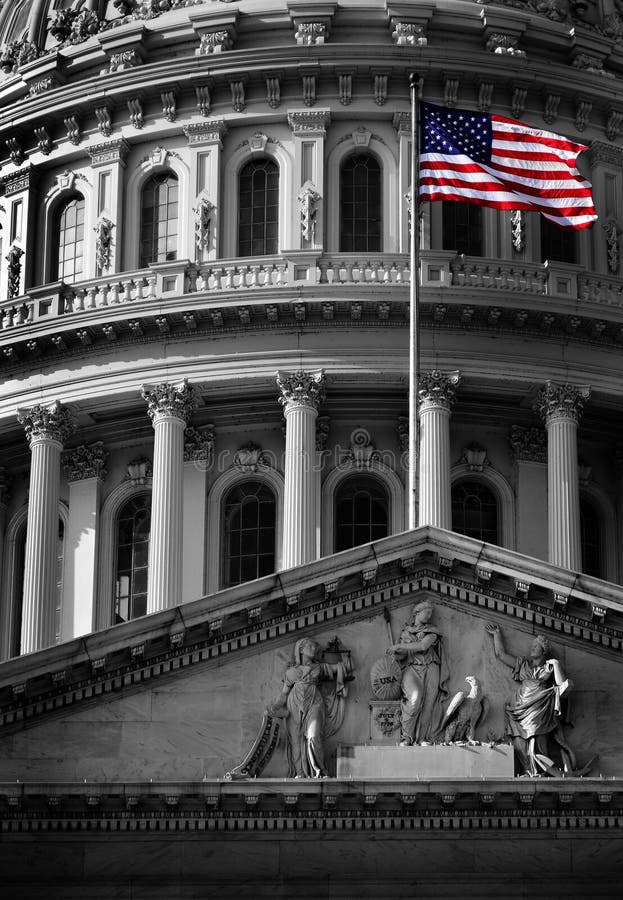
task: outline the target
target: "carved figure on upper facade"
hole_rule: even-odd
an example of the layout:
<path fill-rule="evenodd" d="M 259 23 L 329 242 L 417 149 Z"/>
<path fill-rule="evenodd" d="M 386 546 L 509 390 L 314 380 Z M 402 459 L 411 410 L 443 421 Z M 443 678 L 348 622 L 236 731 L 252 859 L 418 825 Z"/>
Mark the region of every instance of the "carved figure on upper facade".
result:
<path fill-rule="evenodd" d="M 580 771 L 576 771 L 576 757 L 565 736 L 564 726 L 568 719 L 568 697 L 573 685 L 566 675 L 560 661 L 554 657 L 550 643 L 546 637 L 538 634 L 534 639 L 528 657 L 515 657 L 506 652 L 501 631 L 498 625 L 488 622 L 484 628 L 492 637 L 496 657 L 511 669 L 514 680 L 519 683 L 514 695 L 505 703 L 505 729 L 514 746 L 517 774 L 532 777 L 547 775 L 559 777 L 565 774 L 585 774 L 593 760 Z"/>
<path fill-rule="evenodd" d="M 471 745 L 479 744 L 475 736 L 477 726 L 484 716 L 486 708 L 486 703 L 479 680 L 474 675 L 468 675 L 465 680 L 470 686 L 470 691 L 458 691 L 448 705 L 442 724 L 445 743 L 462 743 L 466 742 Z"/>
<path fill-rule="evenodd" d="M 427 600 L 414 606 L 410 622 L 403 628 L 398 642 L 392 645 L 388 652 L 393 654 L 402 669 L 401 688 L 402 697 L 401 714 L 401 746 L 408 746 L 414 743 L 428 745 L 439 739 L 444 715 L 444 704 L 448 694 L 447 685 L 449 674 L 443 646 L 442 632 L 430 623 L 433 613 L 433 605 Z"/>
<path fill-rule="evenodd" d="M 13 245 L 5 258 L 8 263 L 7 298 L 9 300 L 19 295 L 21 272 L 21 258 L 25 252 L 20 247 Z"/>
<path fill-rule="evenodd" d="M 350 664 L 348 655 L 341 654 L 342 661 L 335 663 L 320 662 L 321 651 L 317 642 L 309 638 L 301 638 L 295 645 L 293 662 L 286 670 L 281 694 L 268 708 L 267 712 L 272 716 L 286 717 L 286 743 L 289 777 L 304 778 L 320 778 L 328 775 L 325 753 L 325 739 L 335 733 L 341 726 L 344 718 L 347 683 L 351 676 Z"/>
<path fill-rule="evenodd" d="M 100 270 L 104 270 L 110 266 L 110 262 L 112 247 L 112 232 L 115 224 L 109 219 L 102 217 L 97 222 L 93 229 L 96 235 L 96 258 L 97 264 Z"/>

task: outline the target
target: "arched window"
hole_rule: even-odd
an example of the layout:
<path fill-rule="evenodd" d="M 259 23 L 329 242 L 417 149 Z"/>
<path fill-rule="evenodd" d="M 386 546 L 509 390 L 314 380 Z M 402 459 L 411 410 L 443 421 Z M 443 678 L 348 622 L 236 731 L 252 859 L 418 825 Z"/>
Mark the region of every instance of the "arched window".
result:
<path fill-rule="evenodd" d="M 449 201 L 442 201 L 442 249 L 455 251 L 460 254 L 465 254 L 471 256 L 482 256 L 482 211 L 481 207 L 472 203 Z"/>
<path fill-rule="evenodd" d="M 12 587 L 13 603 L 13 612 L 9 640 L 9 656 L 18 656 L 21 652 L 21 638 L 23 607 L 23 600 L 25 565 L 25 557 L 27 530 L 27 523 L 25 519 L 16 536 L 13 546 L 14 558 L 12 568 L 14 574 Z M 59 643 L 62 638 L 62 607 L 64 564 L 64 547 L 65 529 L 63 520 L 59 516 L 56 562 L 56 582 L 54 628 L 54 635 L 55 643 Z"/>
<path fill-rule="evenodd" d="M 279 194 L 279 171 L 277 165 L 269 159 L 253 160 L 243 167 L 239 176 L 239 213 L 238 236 L 238 253 L 241 257 L 276 254 L 278 250 Z"/>
<path fill-rule="evenodd" d="M 169 171 L 151 177 L 143 187 L 141 197 L 140 258 L 139 264 L 142 269 L 154 263 L 177 260 L 178 236 L 178 210 L 179 188 L 177 176 Z"/>
<path fill-rule="evenodd" d="M 493 544 L 499 544 L 498 531 L 498 507 L 495 495 L 487 486 L 479 482 L 460 481 L 452 486 L 452 531 Z"/>
<path fill-rule="evenodd" d="M 114 610 L 116 623 L 130 620 L 146 614 L 147 608 L 148 558 L 150 532 L 151 510 L 151 499 L 149 494 L 141 494 L 133 497 L 122 506 L 118 514 Z"/>
<path fill-rule="evenodd" d="M 344 550 L 386 537 L 389 533 L 389 502 L 386 488 L 375 478 L 367 475 L 355 474 L 344 479 L 335 492 L 335 523 L 334 527 L 335 543 L 335 553 Z"/>
<path fill-rule="evenodd" d="M 580 496 L 580 525 L 582 569 L 583 573 L 599 578 L 603 578 L 602 537 L 602 529 L 601 518 L 597 509 L 586 497 Z"/>
<path fill-rule="evenodd" d="M 234 486 L 226 495 L 223 502 L 224 586 L 231 586 L 252 580 L 274 572 L 275 564 L 276 499 L 272 490 L 260 481 L 248 481 Z"/>
<path fill-rule="evenodd" d="M 55 219 L 55 263 L 52 278 L 70 283 L 77 281 L 83 273 L 85 202 L 83 196 L 76 195 L 64 203 L 57 211 Z"/>
<path fill-rule="evenodd" d="M 382 248 L 381 233 L 381 171 L 379 163 L 371 154 L 352 154 L 346 158 L 340 169 L 340 252 L 380 252 Z"/>
<path fill-rule="evenodd" d="M 540 215 L 541 247 L 541 261 L 549 260 L 572 264 L 577 263 L 576 237 L 575 232 L 563 229 L 544 217 Z"/>

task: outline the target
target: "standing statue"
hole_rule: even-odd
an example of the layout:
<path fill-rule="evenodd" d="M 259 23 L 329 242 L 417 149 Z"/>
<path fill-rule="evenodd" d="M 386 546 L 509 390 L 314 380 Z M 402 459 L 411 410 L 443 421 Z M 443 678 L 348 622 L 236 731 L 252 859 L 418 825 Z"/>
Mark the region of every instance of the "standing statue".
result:
<path fill-rule="evenodd" d="M 267 708 L 272 716 L 286 716 L 286 741 L 289 777 L 304 778 L 318 778 L 327 776 L 324 741 L 338 730 L 343 722 L 347 692 L 346 682 L 351 674 L 347 662 L 329 663 L 319 662 L 320 647 L 313 639 L 303 638 L 296 643 L 294 650 L 294 663 L 286 670 L 282 691 L 276 701 Z M 321 682 L 329 682 L 334 680 L 335 684 L 328 691 L 321 689 Z"/>
<path fill-rule="evenodd" d="M 512 669 L 513 677 L 519 684 L 514 695 L 505 705 L 506 732 L 512 739 L 519 768 L 518 774 L 534 777 L 546 774 L 557 776 L 575 771 L 576 765 L 575 755 L 567 743 L 563 728 L 563 699 L 573 685 L 566 677 L 560 662 L 553 657 L 549 641 L 543 636 L 537 636 L 534 640 L 528 657 L 514 657 L 505 651 L 503 639 L 499 626 L 489 623 L 485 627 L 487 632 L 493 636 L 495 656 Z M 552 757 L 552 753 L 560 757 L 561 767 L 557 766 Z"/>
<path fill-rule="evenodd" d="M 429 624 L 433 611 L 433 606 L 428 600 L 414 606 L 410 621 L 402 630 L 398 643 L 392 645 L 388 652 L 393 653 L 402 670 L 401 687 L 402 696 L 401 713 L 401 746 L 409 746 L 414 743 L 429 745 L 440 737 L 441 725 L 444 713 L 444 703 L 448 693 L 446 685 L 449 675 L 443 651 L 441 631 Z"/>

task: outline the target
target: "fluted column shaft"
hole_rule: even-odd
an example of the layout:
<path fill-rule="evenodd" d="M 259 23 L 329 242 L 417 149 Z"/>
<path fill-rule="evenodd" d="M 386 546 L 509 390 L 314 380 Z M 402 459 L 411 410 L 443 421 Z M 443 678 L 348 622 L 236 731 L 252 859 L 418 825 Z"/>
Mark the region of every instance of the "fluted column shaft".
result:
<path fill-rule="evenodd" d="M 540 393 L 535 406 L 545 422 L 548 438 L 548 557 L 551 563 L 579 572 L 582 566 L 581 549 L 579 481 L 578 473 L 577 429 L 583 406 L 591 393 L 586 389 L 578 389 L 570 385 L 555 385 L 549 382 Z"/>
<path fill-rule="evenodd" d="M 450 416 L 456 388 L 461 380 L 458 372 L 444 373 L 437 370 L 420 374 L 419 386 L 420 451 L 419 456 L 419 526 L 429 525 L 450 530 L 452 526 L 450 464 Z"/>
<path fill-rule="evenodd" d="M 309 562 L 317 558 L 317 509 L 315 464 L 317 460 L 316 441 L 316 423 L 319 405 L 324 397 L 325 380 L 322 372 L 314 374 L 299 371 L 291 374 L 278 373 L 277 382 L 281 392 L 280 401 L 283 405 L 286 424 L 284 483 L 282 567 L 286 569 Z"/>
<path fill-rule="evenodd" d="M 73 423 L 69 411 L 58 402 L 49 407 L 39 406 L 18 412 L 18 419 L 25 427 L 30 444 L 31 460 L 25 559 L 20 653 L 28 653 L 50 646 L 55 642 L 55 614 L 57 602 L 57 549 L 59 522 L 60 461 L 63 442 L 73 429 Z"/>
<path fill-rule="evenodd" d="M 143 397 L 147 402 L 154 429 L 154 446 L 150 538 L 148 564 L 148 581 L 147 614 L 181 604 L 182 595 L 183 507 L 184 431 L 193 406 L 192 389 L 186 381 L 179 387 L 169 384 L 163 384 L 143 389 Z"/>

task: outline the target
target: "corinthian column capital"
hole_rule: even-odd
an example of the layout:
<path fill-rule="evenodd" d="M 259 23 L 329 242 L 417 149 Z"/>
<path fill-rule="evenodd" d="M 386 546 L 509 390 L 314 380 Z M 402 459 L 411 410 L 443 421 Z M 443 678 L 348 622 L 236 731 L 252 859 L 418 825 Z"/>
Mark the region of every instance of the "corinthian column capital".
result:
<path fill-rule="evenodd" d="M 39 404 L 27 409 L 19 409 L 17 413 L 18 422 L 23 425 L 30 445 L 39 440 L 52 440 L 63 444 L 75 429 L 76 423 L 69 409 L 58 401 L 48 406 Z"/>
<path fill-rule="evenodd" d="M 436 369 L 421 373 L 419 377 L 418 392 L 420 404 L 426 408 L 436 407 L 450 410 L 454 403 L 456 390 L 462 379 L 458 370 L 446 373 Z"/>
<path fill-rule="evenodd" d="M 558 385 L 548 381 L 539 393 L 533 407 L 535 411 L 540 415 L 546 425 L 556 419 L 567 419 L 579 424 L 584 406 L 590 396 L 590 387 L 578 387 L 568 384 Z"/>
<path fill-rule="evenodd" d="M 323 371 L 312 373 L 299 370 L 292 373 L 278 372 L 276 380 L 281 393 L 279 401 L 286 411 L 294 407 L 311 407 L 316 410 L 323 401 L 326 394 L 326 379 Z"/>
<path fill-rule="evenodd" d="M 180 419 L 186 426 L 197 403 L 194 396 L 192 387 L 185 378 L 181 385 L 176 385 L 169 383 L 163 383 L 152 386 L 144 385 L 141 390 L 141 394 L 148 406 L 148 413 L 154 425 L 162 418 L 170 417 Z"/>

